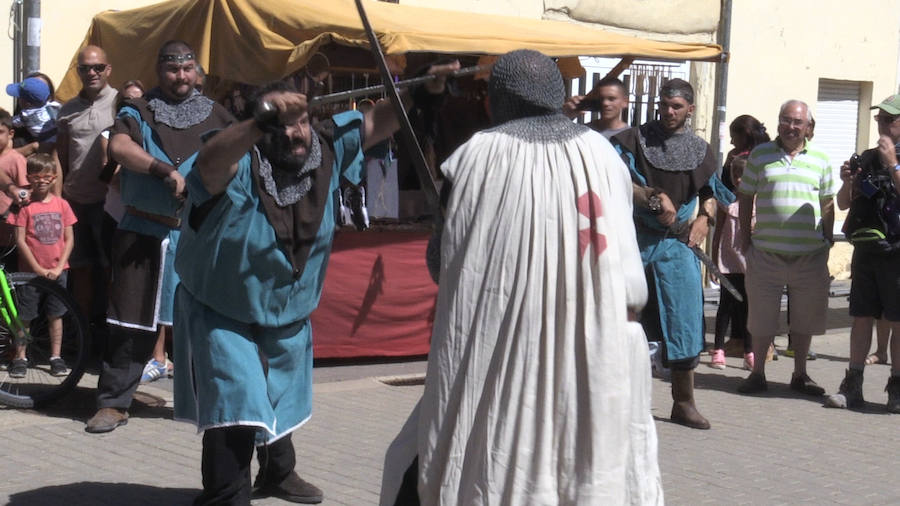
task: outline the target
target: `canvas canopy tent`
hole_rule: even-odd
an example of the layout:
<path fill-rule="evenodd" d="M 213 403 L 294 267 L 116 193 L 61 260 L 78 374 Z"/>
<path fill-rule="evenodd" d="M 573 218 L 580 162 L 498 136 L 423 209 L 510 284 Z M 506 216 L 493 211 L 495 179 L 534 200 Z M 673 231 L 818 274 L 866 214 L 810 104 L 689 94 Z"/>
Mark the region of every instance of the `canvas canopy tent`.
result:
<path fill-rule="evenodd" d="M 142 8 L 97 14 L 81 46 L 92 44 L 104 47 L 114 68 L 111 82 L 114 86 L 129 79 L 140 79 L 147 83 L 155 83 L 155 58 L 158 47 L 168 39 L 183 39 L 194 47 L 199 61 L 210 75 L 231 81 L 259 84 L 291 74 L 302 68 L 319 48 L 327 44 L 366 48 L 368 43 L 353 0 L 173 0 Z M 573 23 L 450 11 L 379 2 L 366 2 L 367 13 L 386 54 L 398 55 L 410 52 L 428 52 L 471 55 L 502 54 L 515 49 L 534 49 L 551 56 L 631 56 L 680 60 L 716 60 L 722 49 L 715 44 L 690 44 L 655 41 L 606 32 Z M 76 94 L 80 88 L 74 58 L 59 88 L 59 97 L 65 101 Z"/>

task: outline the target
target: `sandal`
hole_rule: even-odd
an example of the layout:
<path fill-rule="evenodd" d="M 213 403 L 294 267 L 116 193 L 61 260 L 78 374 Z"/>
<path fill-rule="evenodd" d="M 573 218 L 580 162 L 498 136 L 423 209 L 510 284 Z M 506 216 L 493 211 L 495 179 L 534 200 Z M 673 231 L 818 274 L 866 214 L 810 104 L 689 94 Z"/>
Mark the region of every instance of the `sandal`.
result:
<path fill-rule="evenodd" d="M 883 364 L 887 364 L 887 360 L 886 356 L 881 356 L 876 353 L 872 353 L 866 358 L 865 363 L 867 365 Z"/>

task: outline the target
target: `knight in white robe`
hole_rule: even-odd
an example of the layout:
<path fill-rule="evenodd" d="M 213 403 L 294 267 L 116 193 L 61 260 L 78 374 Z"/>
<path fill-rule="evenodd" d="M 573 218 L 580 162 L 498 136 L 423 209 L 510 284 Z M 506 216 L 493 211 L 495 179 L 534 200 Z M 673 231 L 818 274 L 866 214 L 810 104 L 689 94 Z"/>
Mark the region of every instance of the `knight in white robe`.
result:
<path fill-rule="evenodd" d="M 577 505 L 662 504 L 663 496 L 657 460 L 656 430 L 650 411 L 650 367 L 643 330 L 634 318 L 646 302 L 647 290 L 632 219 L 632 197 L 630 173 L 605 137 L 561 115 L 565 87 L 554 61 L 535 51 L 515 51 L 500 58 L 492 70 L 490 89 L 491 111 L 496 127 L 474 135 L 441 166 L 449 189 L 440 254 L 440 286 L 423 398 L 387 455 L 381 504 L 397 504 L 401 477 L 416 454 L 418 498 L 423 505 Z"/>

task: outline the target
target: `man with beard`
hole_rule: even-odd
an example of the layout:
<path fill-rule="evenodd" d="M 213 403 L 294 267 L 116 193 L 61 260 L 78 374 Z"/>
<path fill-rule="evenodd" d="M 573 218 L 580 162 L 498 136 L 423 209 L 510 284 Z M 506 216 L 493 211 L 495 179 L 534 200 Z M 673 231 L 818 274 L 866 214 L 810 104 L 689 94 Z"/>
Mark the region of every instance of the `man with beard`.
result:
<path fill-rule="evenodd" d="M 704 341 L 703 324 L 703 299 L 699 261 L 689 248 L 703 243 L 715 216 L 715 198 L 727 204 L 735 199 L 715 175 L 717 168 L 716 157 L 707 143 L 686 128 L 686 122 L 693 112 L 693 88 L 682 79 L 671 79 L 661 88 L 659 100 L 660 118 L 616 135 L 612 140 L 631 170 L 634 196 L 634 220 L 650 293 L 647 305 L 640 318 L 650 341 L 661 341 L 664 364 L 671 369 L 673 405 L 670 418 L 673 422 L 699 429 L 708 429 L 711 425 L 697 410 L 693 396 L 694 370 L 698 364 Z M 692 218 L 699 198 L 699 208 L 696 218 Z"/>
<path fill-rule="evenodd" d="M 630 220 L 632 195 L 628 170 L 610 144 L 598 133 L 568 120 L 562 110 L 565 94 L 564 82 L 555 62 L 537 51 L 519 50 L 502 55 L 493 67 L 489 84 L 490 111 L 494 128 L 477 133 L 443 163 L 447 201 L 446 219 L 441 241 L 440 284 L 424 392 L 421 401 L 386 455 L 381 505 L 661 504 L 663 500 L 657 456 L 656 432 L 650 412 L 650 375 L 645 336 L 634 318 L 646 301 L 646 287 L 634 230 Z"/>
<path fill-rule="evenodd" d="M 194 504 L 250 504 L 250 464 L 254 445 L 258 445 L 259 472 L 253 485 L 256 496 L 276 496 L 293 502 L 320 503 L 323 492 L 297 475 L 291 433 L 309 419 L 311 412 L 312 380 L 312 347 L 309 317 L 320 298 L 335 225 L 335 194 L 342 178 L 356 184 L 360 182 L 364 150 L 388 138 L 399 125 L 387 101 L 363 114 L 355 110 L 342 113 L 311 127 L 305 97 L 283 81 L 262 87 L 248 106 L 254 116 L 214 135 L 200 150 L 195 170 L 186 178 L 189 198 L 175 266 L 181 278 L 176 297 L 176 343 L 180 372 L 175 378 L 175 418 L 193 420 L 204 433 L 202 463 L 203 491 Z M 425 85 L 431 93 L 443 93 L 444 79 L 440 78 Z M 428 70 L 439 75 L 459 68 L 457 62 Z"/>
<path fill-rule="evenodd" d="M 201 134 L 226 126 L 234 120 L 224 108 L 195 91 L 196 63 L 193 50 L 183 41 L 168 41 L 158 51 L 157 72 L 160 86 L 151 90 L 141 99 L 126 100 L 112 129 L 109 145 L 110 154 L 124 167 L 120 177 L 120 189 L 126 212 L 113 238 L 112 271 L 108 315 L 110 336 L 98 384 L 98 411 L 86 424 L 86 431 L 94 433 L 108 432 L 127 422 L 129 406 L 157 338 L 158 325 L 171 325 L 174 288 L 177 283 L 173 267 L 173 257 L 179 233 L 180 213 L 185 195 L 184 176 L 201 144 Z"/>

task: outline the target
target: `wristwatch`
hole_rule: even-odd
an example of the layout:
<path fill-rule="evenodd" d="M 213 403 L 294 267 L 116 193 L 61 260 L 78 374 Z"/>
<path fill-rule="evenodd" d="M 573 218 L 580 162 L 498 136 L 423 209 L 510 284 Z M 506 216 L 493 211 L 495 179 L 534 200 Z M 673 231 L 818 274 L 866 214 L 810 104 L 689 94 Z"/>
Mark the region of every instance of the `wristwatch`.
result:
<path fill-rule="evenodd" d="M 661 199 L 658 193 L 654 191 L 648 198 L 648 208 L 649 212 L 653 215 L 658 215 L 662 213 L 662 206 Z"/>

